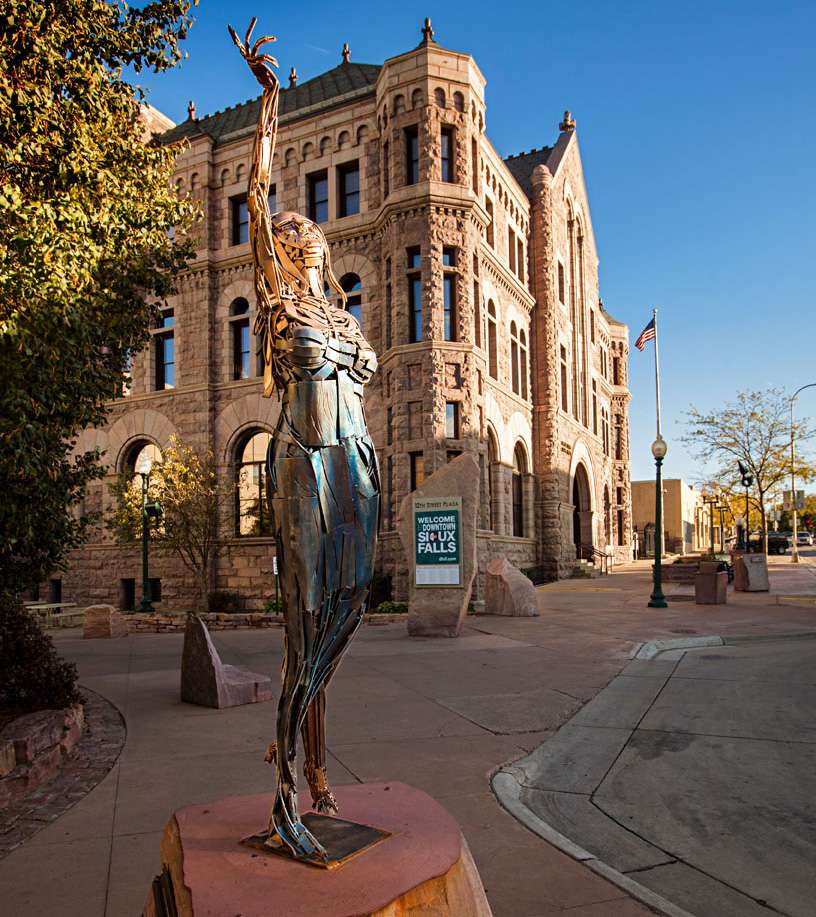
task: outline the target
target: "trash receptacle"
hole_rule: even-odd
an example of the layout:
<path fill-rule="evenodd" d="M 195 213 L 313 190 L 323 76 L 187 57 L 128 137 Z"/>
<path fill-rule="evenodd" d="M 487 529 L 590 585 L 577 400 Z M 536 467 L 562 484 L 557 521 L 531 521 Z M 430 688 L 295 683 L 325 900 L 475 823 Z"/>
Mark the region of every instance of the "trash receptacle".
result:
<path fill-rule="evenodd" d="M 767 560 L 767 554 L 748 554 L 734 554 L 734 587 L 736 591 L 758 592 L 769 591 L 769 584 Z"/>
<path fill-rule="evenodd" d="M 695 577 L 695 604 L 727 604 L 728 572 L 722 569 L 723 564 L 716 562 L 700 562 L 699 570 Z"/>

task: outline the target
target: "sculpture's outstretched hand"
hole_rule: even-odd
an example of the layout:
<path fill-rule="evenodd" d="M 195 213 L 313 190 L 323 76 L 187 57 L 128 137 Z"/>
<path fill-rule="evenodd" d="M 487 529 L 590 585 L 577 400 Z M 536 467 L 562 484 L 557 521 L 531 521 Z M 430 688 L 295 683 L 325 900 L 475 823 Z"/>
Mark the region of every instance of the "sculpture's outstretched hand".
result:
<path fill-rule="evenodd" d="M 276 41 L 276 36 L 263 36 L 250 45 L 252 32 L 258 19 L 253 17 L 243 42 L 238 36 L 232 26 L 228 25 L 228 29 L 233 41 L 255 76 L 260 85 L 265 89 L 274 89 L 278 82 L 277 77 L 271 67 L 278 67 L 278 61 L 272 56 L 265 53 L 260 53 L 264 45 Z"/>

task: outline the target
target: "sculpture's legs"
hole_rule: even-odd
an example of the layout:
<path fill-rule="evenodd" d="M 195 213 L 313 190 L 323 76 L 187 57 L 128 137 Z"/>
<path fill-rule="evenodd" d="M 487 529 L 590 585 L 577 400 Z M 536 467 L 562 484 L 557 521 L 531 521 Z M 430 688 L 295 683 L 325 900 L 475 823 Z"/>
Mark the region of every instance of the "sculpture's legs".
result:
<path fill-rule="evenodd" d="M 294 770 L 298 729 L 307 702 L 309 685 L 308 674 L 303 656 L 287 635 L 285 641 L 283 682 L 277 717 L 277 744 L 276 755 L 278 782 L 276 796 L 271 815 L 268 846 L 276 846 L 283 842 L 299 858 L 326 857 L 325 849 L 302 823 L 297 807 L 296 780 Z M 301 615 L 295 625 L 304 625 L 309 616 Z"/>
<path fill-rule="evenodd" d="M 325 725 L 325 689 L 321 688 L 308 708 L 306 718 L 301 731 L 305 755 L 304 774 L 309 784 L 314 808 L 318 813 L 337 812 L 337 804 L 327 782 Z"/>

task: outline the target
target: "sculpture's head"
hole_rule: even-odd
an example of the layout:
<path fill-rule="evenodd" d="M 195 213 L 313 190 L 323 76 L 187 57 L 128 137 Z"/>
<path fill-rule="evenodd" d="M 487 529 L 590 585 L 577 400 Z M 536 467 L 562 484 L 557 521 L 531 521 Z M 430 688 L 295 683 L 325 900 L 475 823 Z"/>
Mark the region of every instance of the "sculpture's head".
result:
<path fill-rule="evenodd" d="M 318 298 L 324 298 L 324 279 L 340 296 L 345 304 L 346 297 L 332 270 L 329 247 L 323 232 L 317 224 L 299 214 L 291 212 L 278 212 L 271 216 L 271 229 L 278 262 L 285 281 L 298 292 L 308 292 Z"/>

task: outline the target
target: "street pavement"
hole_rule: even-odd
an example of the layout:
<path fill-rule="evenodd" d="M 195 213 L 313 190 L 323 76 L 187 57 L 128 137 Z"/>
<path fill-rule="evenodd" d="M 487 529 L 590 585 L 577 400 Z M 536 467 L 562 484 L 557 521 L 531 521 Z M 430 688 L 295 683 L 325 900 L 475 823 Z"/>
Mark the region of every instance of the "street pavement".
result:
<path fill-rule="evenodd" d="M 561 760 L 558 793 L 589 796 L 604 820 L 627 826 L 625 833 L 657 851 L 639 874 L 642 884 L 679 903 L 689 883 L 701 889 L 691 911 L 701 917 L 725 915 L 701 878 L 795 915 L 816 861 L 812 834 L 813 762 L 813 690 L 805 639 L 737 644 L 669 660 L 632 660 L 642 642 L 701 635 L 786 637 L 816 631 L 816 568 L 784 559 L 772 565 L 772 595 L 741 595 L 727 606 L 694 606 L 679 588 L 667 611 L 648 610 L 649 565 L 637 563 L 606 578 L 555 583 L 539 589 L 540 619 L 473 617 L 457 640 L 410 639 L 402 623 L 363 627 L 328 692 L 329 772 L 332 783 L 402 780 L 426 791 L 446 806 L 462 825 L 496 917 L 535 917 L 559 913 L 582 917 L 629 917 L 652 913 L 619 887 L 530 831 L 503 809 L 491 790 L 491 775 L 575 729 L 574 717 L 583 715 L 586 735 L 624 733 L 611 770 L 581 784 L 572 759 Z M 274 703 L 213 711 L 179 702 L 180 635 L 140 635 L 112 641 L 82 641 L 75 631 L 56 635 L 59 650 L 79 665 L 81 683 L 115 703 L 128 723 L 124 752 L 106 778 L 77 805 L 0 861 L 3 913 L 32 917 L 47 914 L 117 917 L 139 913 L 159 864 L 159 842 L 164 825 L 174 809 L 231 795 L 270 792 L 274 774 L 261 758 L 274 730 Z M 281 662 L 279 630 L 215 632 L 212 636 L 225 662 L 276 674 Z M 749 790 L 752 780 L 768 792 L 764 815 Z M 799 680 L 778 678 L 786 667 L 799 673 Z M 721 797 L 731 778 L 736 792 Z"/>

